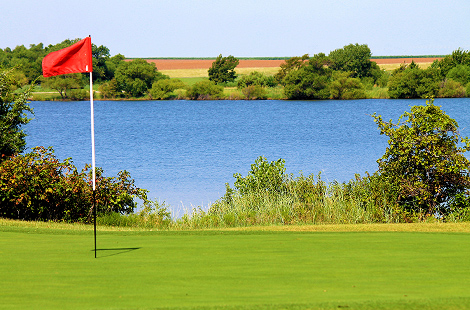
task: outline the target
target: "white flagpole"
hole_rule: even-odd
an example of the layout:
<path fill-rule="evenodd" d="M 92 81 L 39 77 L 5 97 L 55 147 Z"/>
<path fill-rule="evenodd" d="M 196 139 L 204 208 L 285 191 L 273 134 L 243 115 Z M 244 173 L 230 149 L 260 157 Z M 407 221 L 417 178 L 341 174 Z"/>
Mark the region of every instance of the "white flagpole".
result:
<path fill-rule="evenodd" d="M 92 177 L 93 191 L 92 195 L 93 203 L 94 225 L 94 246 L 95 258 L 97 257 L 96 240 L 96 208 L 97 210 L 95 193 L 96 185 L 95 162 L 95 150 L 94 127 L 94 108 L 93 93 L 92 72 L 90 72 L 90 99 L 91 121 L 91 132 L 92 154 Z"/>

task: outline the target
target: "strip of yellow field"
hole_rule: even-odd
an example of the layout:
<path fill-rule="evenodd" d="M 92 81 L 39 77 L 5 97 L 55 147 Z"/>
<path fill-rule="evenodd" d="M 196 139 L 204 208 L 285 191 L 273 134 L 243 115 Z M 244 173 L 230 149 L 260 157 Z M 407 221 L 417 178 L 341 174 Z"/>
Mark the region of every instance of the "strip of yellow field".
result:
<path fill-rule="evenodd" d="M 470 233 L 470 222 L 452 223 L 442 223 L 437 222 L 433 223 L 404 223 L 382 224 L 328 224 L 306 225 L 253 226 L 246 227 L 226 228 L 203 229 L 200 231 L 247 231 L 298 232 L 431 232 L 454 233 Z M 93 225 L 88 225 L 75 223 L 71 224 L 67 223 L 48 222 L 26 221 L 4 219 L 0 218 L 0 231 L 2 226 L 7 227 L 18 227 L 38 229 L 46 229 L 69 230 L 86 231 L 93 230 Z M 125 227 L 98 226 L 98 230 L 103 231 L 150 231 L 150 229 Z M 180 231 L 180 228 L 176 227 L 168 230 Z"/>

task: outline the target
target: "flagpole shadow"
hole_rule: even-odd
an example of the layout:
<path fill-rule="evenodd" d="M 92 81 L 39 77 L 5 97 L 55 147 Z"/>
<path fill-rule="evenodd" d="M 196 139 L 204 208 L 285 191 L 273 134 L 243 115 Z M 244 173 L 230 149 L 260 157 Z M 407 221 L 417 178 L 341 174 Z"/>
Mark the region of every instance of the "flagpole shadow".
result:
<path fill-rule="evenodd" d="M 136 247 L 134 248 L 108 248 L 96 249 L 97 252 L 102 252 L 107 254 L 103 255 L 98 256 L 100 257 L 97 256 L 97 258 L 101 258 L 113 256 L 122 254 L 130 252 L 141 249 L 140 247 Z M 94 250 L 95 249 L 91 250 L 93 252 Z"/>

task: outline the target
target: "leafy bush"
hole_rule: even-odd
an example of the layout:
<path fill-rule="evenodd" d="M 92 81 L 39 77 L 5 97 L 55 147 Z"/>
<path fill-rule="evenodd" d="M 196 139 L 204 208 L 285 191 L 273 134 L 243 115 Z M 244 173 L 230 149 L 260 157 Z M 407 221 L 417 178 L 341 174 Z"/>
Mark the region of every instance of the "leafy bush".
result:
<path fill-rule="evenodd" d="M 157 99 L 164 100 L 170 98 L 171 94 L 174 90 L 183 88 L 186 86 L 185 85 L 181 80 L 177 79 L 161 79 L 154 83 L 153 83 L 152 87 L 149 92 L 150 92 L 150 94 L 153 99 Z"/>
<path fill-rule="evenodd" d="M 437 215 L 444 217 L 452 212 L 456 195 L 465 195 L 470 187 L 469 161 L 463 154 L 470 149 L 470 140 L 459 135 L 457 122 L 448 116 L 437 106 L 433 105 L 433 100 L 428 100 L 425 106 L 413 106 L 410 112 L 405 112 L 399 119 L 397 123 L 383 121 L 381 116 L 373 115 L 381 133 L 389 137 L 389 146 L 382 158 L 378 160 L 380 175 L 393 187 L 398 191 L 397 199 L 401 207 L 405 210 L 416 214 L 422 219 Z M 466 144 L 461 146 L 461 142 Z"/>
<path fill-rule="evenodd" d="M 333 75 L 333 79 L 329 85 L 330 98 L 335 99 L 347 100 L 352 99 L 361 99 L 366 97 L 365 91 L 363 86 L 359 78 L 351 78 L 349 72 L 337 72 Z"/>
<path fill-rule="evenodd" d="M 197 100 L 205 99 L 207 100 L 220 98 L 223 94 L 223 87 L 210 80 L 204 80 L 194 84 L 194 85 L 188 88 L 187 95 L 190 99 Z"/>
<path fill-rule="evenodd" d="M 22 152 L 26 145 L 25 139 L 26 135 L 21 128 L 21 126 L 27 124 L 30 120 L 27 116 L 27 112 L 32 113 L 32 109 L 29 106 L 27 101 L 33 86 L 29 87 L 25 92 L 15 92 L 15 90 L 21 86 L 15 79 L 14 70 L 0 71 L 0 163 L 8 157 L 16 153 Z"/>
<path fill-rule="evenodd" d="M 466 65 L 458 65 L 456 66 L 450 70 L 446 76 L 447 79 L 451 79 L 455 81 L 460 83 L 462 85 L 467 85 L 470 81 L 470 66 Z"/>
<path fill-rule="evenodd" d="M 5 161 L 0 165 L 0 217 L 29 220 L 60 220 L 71 221 L 84 220 L 90 215 L 93 198 L 93 191 L 91 187 L 92 179 L 90 168 L 88 164 L 80 173 L 72 163 L 71 159 L 67 159 L 61 162 L 55 156 L 52 148 L 37 147 L 30 153 L 23 155 L 16 155 Z M 135 196 L 147 202 L 147 191 L 136 187 L 128 172 L 122 171 L 115 177 L 104 177 L 102 169 L 96 169 L 96 189 L 95 193 L 98 213 L 105 214 L 113 212 L 124 213 L 131 213 L 136 205 L 134 201 Z"/>
<path fill-rule="evenodd" d="M 267 99 L 267 92 L 266 88 L 259 85 L 251 85 L 242 89 L 242 92 L 246 99 L 253 100 L 257 100 L 255 99 L 262 100 Z"/>
<path fill-rule="evenodd" d="M 465 97 L 466 92 L 464 87 L 460 83 L 455 81 L 451 79 L 446 79 L 445 81 L 441 82 L 439 91 L 438 95 L 439 97 L 448 98 L 460 98 Z"/>
<path fill-rule="evenodd" d="M 267 76 L 260 72 L 254 71 L 249 74 L 250 75 L 245 75 L 239 78 L 237 85 L 238 88 L 241 89 L 254 85 L 254 86 L 269 87 L 275 87 L 277 84 L 274 77 L 272 76 Z"/>

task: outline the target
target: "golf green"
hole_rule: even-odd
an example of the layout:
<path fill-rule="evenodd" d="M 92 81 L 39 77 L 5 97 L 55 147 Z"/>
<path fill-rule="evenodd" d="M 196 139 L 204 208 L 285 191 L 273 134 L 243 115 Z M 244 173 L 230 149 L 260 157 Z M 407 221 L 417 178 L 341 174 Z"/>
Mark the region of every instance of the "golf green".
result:
<path fill-rule="evenodd" d="M 83 231 L 0 226 L 0 309 L 260 309 L 335 309 L 343 307 L 351 309 L 470 309 L 470 233 L 401 232 L 305 232 L 225 231 L 163 232 L 98 232 L 98 252 L 95 260 L 93 249 L 93 232 Z"/>

